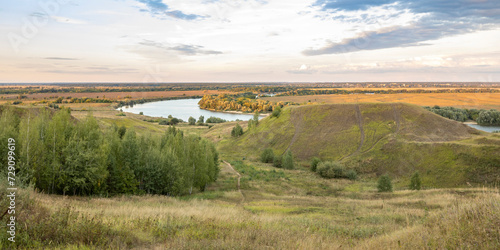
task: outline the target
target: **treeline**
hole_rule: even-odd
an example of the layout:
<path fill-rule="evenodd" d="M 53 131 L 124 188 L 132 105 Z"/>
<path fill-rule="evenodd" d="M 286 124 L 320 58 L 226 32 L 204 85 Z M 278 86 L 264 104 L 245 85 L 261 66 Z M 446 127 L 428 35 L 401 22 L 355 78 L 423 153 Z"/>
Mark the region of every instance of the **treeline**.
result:
<path fill-rule="evenodd" d="M 351 90 L 345 89 L 300 89 L 288 91 L 279 94 L 276 96 L 292 96 L 315 95 L 338 94 L 386 94 L 409 93 L 496 93 L 500 92 L 500 89 L 490 88 L 460 89 L 399 89 L 395 88 L 393 89 L 355 89 Z"/>
<path fill-rule="evenodd" d="M 220 111 L 231 111 L 254 112 L 270 112 L 274 110 L 278 107 L 282 108 L 286 106 L 293 105 L 298 105 L 293 102 L 280 102 L 276 103 L 261 99 L 255 98 L 255 94 L 251 93 L 243 93 L 245 94 L 229 95 L 225 94 L 217 95 L 206 95 L 198 102 L 200 108 L 204 109 Z"/>
<path fill-rule="evenodd" d="M 495 110 L 493 109 L 489 110 L 479 109 L 481 110 L 475 109 L 463 109 L 452 107 L 441 107 L 436 105 L 432 107 L 423 107 L 426 109 L 441 116 L 451 119 L 456 121 L 463 122 L 470 120 L 476 121 L 479 125 L 492 126 L 496 125 L 500 125 L 500 111 Z"/>
<path fill-rule="evenodd" d="M 134 130 L 115 126 L 101 130 L 96 119 L 90 115 L 82 121 L 75 121 L 67 108 L 54 112 L 44 109 L 23 110 L 10 107 L 3 109 L 0 121 L 0 141 L 7 145 L 7 138 L 14 138 L 16 142 L 16 178 L 19 183 L 32 184 L 36 188 L 46 193 L 57 194 L 86 195 L 147 194 L 179 195 L 189 193 L 195 188 L 203 191 L 207 184 L 215 181 L 218 175 L 218 153 L 213 144 L 196 136 L 185 136 L 181 131 L 171 127 L 162 135 L 137 135 Z M 0 147 L 0 155 L 7 155 L 7 147 Z M 5 166 L 7 157 L 2 157 Z"/>

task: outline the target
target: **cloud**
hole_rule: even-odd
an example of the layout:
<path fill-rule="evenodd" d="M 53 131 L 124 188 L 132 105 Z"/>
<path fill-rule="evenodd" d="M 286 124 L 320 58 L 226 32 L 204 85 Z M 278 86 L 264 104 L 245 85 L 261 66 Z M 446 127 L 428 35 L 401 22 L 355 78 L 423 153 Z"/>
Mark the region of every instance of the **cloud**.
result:
<path fill-rule="evenodd" d="M 78 58 L 74 58 L 60 57 L 46 57 L 42 59 L 51 60 L 79 60 Z"/>
<path fill-rule="evenodd" d="M 224 53 L 220 51 L 210 50 L 204 49 L 204 47 L 199 45 L 182 44 L 176 45 L 170 45 L 162 43 L 144 39 L 142 42 L 139 42 L 140 45 L 157 48 L 163 50 L 172 52 L 176 52 L 177 54 L 184 55 L 192 56 L 197 55 L 215 55 L 222 54 Z"/>
<path fill-rule="evenodd" d="M 177 10 L 171 10 L 168 5 L 167 5 L 160 0 L 135 0 L 144 4 L 145 4 L 148 9 L 141 9 L 141 11 L 145 12 L 149 12 L 154 16 L 160 18 L 170 17 L 178 19 L 187 20 L 193 20 L 206 18 L 203 16 L 192 14 L 186 14 L 181 11 Z"/>
<path fill-rule="evenodd" d="M 314 69 L 310 66 L 303 64 L 297 69 L 285 71 L 288 73 L 295 74 L 313 74 L 317 72 L 318 71 Z"/>
<path fill-rule="evenodd" d="M 303 54 L 309 56 L 328 54 L 337 54 L 346 53 L 364 50 L 373 50 L 397 47 L 405 47 L 426 45 L 425 41 L 429 41 L 456 35 L 474 32 L 480 30 L 486 30 L 500 27 L 500 3 L 496 1 L 466 0 L 458 1 L 436 0 L 426 0 L 390 1 L 382 0 L 378 1 L 346 0 L 320 0 L 313 5 L 320 6 L 321 10 L 329 13 L 333 13 L 345 11 L 350 12 L 358 10 L 364 10 L 374 7 L 382 7 L 390 5 L 391 8 L 397 8 L 400 10 L 409 10 L 412 14 L 416 14 L 420 17 L 406 25 L 400 25 L 388 27 L 379 27 L 378 29 L 359 33 L 355 37 L 346 38 L 339 42 L 329 42 L 323 47 L 304 50 Z M 358 21 L 363 21 L 360 15 Z M 341 15 L 336 17 L 342 19 Z"/>

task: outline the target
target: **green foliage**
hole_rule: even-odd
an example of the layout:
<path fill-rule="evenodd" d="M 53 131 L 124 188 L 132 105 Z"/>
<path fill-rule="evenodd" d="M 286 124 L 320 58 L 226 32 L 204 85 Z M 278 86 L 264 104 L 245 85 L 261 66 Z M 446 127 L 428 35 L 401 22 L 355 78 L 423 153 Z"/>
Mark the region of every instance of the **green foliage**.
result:
<path fill-rule="evenodd" d="M 195 125 L 196 123 L 196 119 L 190 116 L 188 119 L 189 126 L 190 125 Z"/>
<path fill-rule="evenodd" d="M 280 155 L 275 155 L 273 161 L 273 166 L 277 168 L 282 168 L 283 166 L 283 157 Z"/>
<path fill-rule="evenodd" d="M 357 172 L 353 169 L 349 169 L 351 170 L 347 170 L 346 175 L 345 173 L 346 178 L 347 178 L 351 180 L 356 180 L 357 178 Z"/>
<path fill-rule="evenodd" d="M 140 112 L 139 115 L 144 115 L 143 112 Z"/>
<path fill-rule="evenodd" d="M 273 148 L 266 148 L 262 153 L 260 158 L 263 163 L 272 163 L 274 159 L 274 153 L 272 149 Z"/>
<path fill-rule="evenodd" d="M 353 169 L 347 169 L 339 162 L 329 161 L 325 161 L 327 162 L 322 162 L 318 163 L 316 171 L 318 174 L 324 178 L 346 178 L 352 180 L 356 180 L 357 178 L 357 172 Z"/>
<path fill-rule="evenodd" d="M 316 157 L 312 158 L 311 162 L 311 166 L 310 170 L 314 172 L 316 172 L 318 166 L 321 162 L 321 159 L 317 158 L 319 157 Z"/>
<path fill-rule="evenodd" d="M 421 181 L 420 176 L 418 171 L 417 171 L 411 176 L 409 188 L 411 190 L 420 190 L 421 188 Z"/>
<path fill-rule="evenodd" d="M 480 125 L 485 125 L 489 126 L 500 125 L 500 111 L 497 111 L 492 109 L 492 110 L 487 111 L 485 110 L 480 111 L 480 112 L 476 121 Z"/>
<path fill-rule="evenodd" d="M 283 164 L 283 168 L 288 169 L 292 169 L 294 168 L 293 157 L 292 152 L 289 150 L 284 154 L 282 164 Z"/>
<path fill-rule="evenodd" d="M 378 183 L 377 188 L 379 192 L 392 192 L 393 190 L 392 182 L 391 181 L 390 177 L 386 174 L 384 175 L 383 175 L 378 179 Z"/>
<path fill-rule="evenodd" d="M 276 106 L 273 111 L 271 117 L 279 117 L 281 113 L 281 108 L 280 106 Z"/>
<path fill-rule="evenodd" d="M 206 123 L 222 123 L 227 122 L 227 121 L 221 118 L 212 116 L 210 117 L 206 120 Z"/>
<path fill-rule="evenodd" d="M 90 113 L 87 118 L 75 123 L 67 109 L 63 109 L 54 113 L 41 109 L 35 112 L 28 110 L 23 116 L 8 108 L 3 110 L 0 119 L 0 138 L 15 138 L 20 183 L 27 184 L 31 183 L 38 189 L 47 193 L 79 195 L 93 195 L 147 193 L 153 194 L 176 195 L 192 192 L 193 187 L 204 191 L 207 184 L 215 181 L 219 173 L 218 162 L 218 154 L 213 144 L 196 136 L 184 136 L 182 132 L 170 126 L 163 136 L 150 135 L 138 136 L 135 131 L 124 127 L 113 126 L 103 131 L 99 127 L 98 123 Z"/>
<path fill-rule="evenodd" d="M 200 116 L 197 122 L 199 124 L 203 124 L 204 122 L 204 116 Z"/>
<path fill-rule="evenodd" d="M 160 120 L 159 125 L 176 125 L 182 121 L 182 120 L 179 119 L 171 116 L 170 114 L 169 117 L 166 119 L 164 119 Z"/>
<path fill-rule="evenodd" d="M 122 112 L 120 113 L 119 113 L 115 116 L 126 116 L 126 114 Z"/>
<path fill-rule="evenodd" d="M 239 136 L 243 135 L 243 131 L 242 127 L 238 124 L 236 124 L 233 128 L 231 132 L 231 136 L 235 137 L 239 137 Z"/>

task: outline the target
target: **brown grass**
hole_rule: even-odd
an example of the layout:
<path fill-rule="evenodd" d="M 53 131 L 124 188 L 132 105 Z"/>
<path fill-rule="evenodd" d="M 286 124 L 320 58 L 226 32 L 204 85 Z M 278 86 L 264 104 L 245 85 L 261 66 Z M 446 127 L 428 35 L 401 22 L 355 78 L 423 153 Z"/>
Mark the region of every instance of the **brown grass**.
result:
<path fill-rule="evenodd" d="M 318 95 L 296 96 L 269 97 L 264 99 L 275 102 L 284 101 L 290 101 L 300 103 L 305 103 L 309 101 L 316 103 L 360 103 L 364 102 L 373 103 L 401 102 L 419 105 L 422 106 L 431 106 L 435 105 L 444 106 L 452 106 L 460 108 L 495 109 L 500 110 L 500 93 L 419 93 L 413 94 L 362 94 L 340 95 Z"/>

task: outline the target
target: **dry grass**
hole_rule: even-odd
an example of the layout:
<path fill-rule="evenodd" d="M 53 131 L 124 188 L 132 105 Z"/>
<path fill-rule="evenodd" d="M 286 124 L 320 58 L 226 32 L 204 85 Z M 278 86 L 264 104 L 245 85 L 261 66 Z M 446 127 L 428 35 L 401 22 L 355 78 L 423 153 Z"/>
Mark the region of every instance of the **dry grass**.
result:
<path fill-rule="evenodd" d="M 435 105 L 444 106 L 451 106 L 460 108 L 495 109 L 500 110 L 500 93 L 418 93 L 413 94 L 362 94 L 340 95 L 319 95 L 297 96 L 269 97 L 264 98 L 264 99 L 275 102 L 284 101 L 290 101 L 300 103 L 305 103 L 309 101 L 316 103 L 377 103 L 381 102 L 385 103 L 392 102 L 401 102 L 419 105 L 420 106 L 431 106 Z"/>

